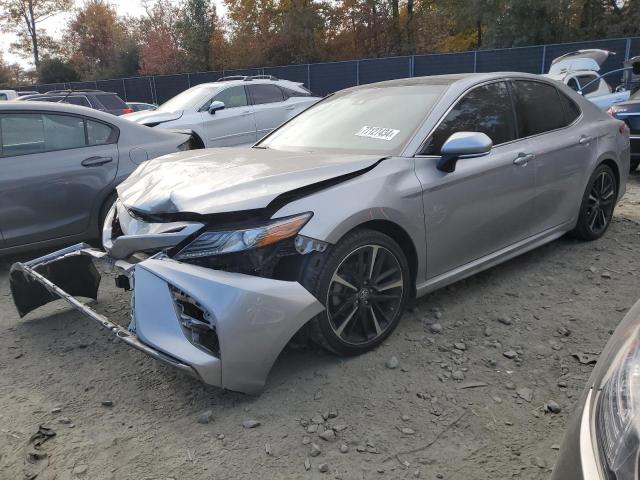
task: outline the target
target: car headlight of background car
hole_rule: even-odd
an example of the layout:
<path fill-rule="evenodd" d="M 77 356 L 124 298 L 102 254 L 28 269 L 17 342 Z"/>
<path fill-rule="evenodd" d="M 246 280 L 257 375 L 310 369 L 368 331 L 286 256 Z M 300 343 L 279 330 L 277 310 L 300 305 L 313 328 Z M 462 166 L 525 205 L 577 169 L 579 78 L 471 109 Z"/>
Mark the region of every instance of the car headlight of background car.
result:
<path fill-rule="evenodd" d="M 296 235 L 313 215 L 310 211 L 299 215 L 272 220 L 260 226 L 229 231 L 205 231 L 184 247 L 173 257 L 177 260 L 191 259 L 244 251 L 267 246 Z"/>
<path fill-rule="evenodd" d="M 637 480 L 640 476 L 639 466 L 640 448 L 640 338 L 637 330 L 634 335 L 619 353 L 606 376 L 598 398 L 595 413 L 596 417 L 595 426 L 597 441 L 603 465 L 609 473 L 609 477 L 618 480 Z"/>

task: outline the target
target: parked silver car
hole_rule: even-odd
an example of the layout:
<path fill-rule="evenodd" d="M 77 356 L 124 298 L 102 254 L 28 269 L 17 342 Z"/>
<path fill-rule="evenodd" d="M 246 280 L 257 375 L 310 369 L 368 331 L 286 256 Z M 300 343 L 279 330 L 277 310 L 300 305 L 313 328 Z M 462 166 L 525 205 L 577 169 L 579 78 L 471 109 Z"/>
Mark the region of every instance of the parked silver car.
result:
<path fill-rule="evenodd" d="M 0 107 L 0 162 L 2 166 L 0 177 L 0 254 L 76 241 L 99 238 L 107 212 L 115 200 L 115 187 L 146 159 L 190 148 L 191 139 L 189 135 L 148 129 L 106 113 L 65 103 L 33 102 L 1 102 Z"/>
<path fill-rule="evenodd" d="M 169 155 L 144 164 L 118 187 L 119 200 L 109 213 L 103 237 L 106 253 L 79 245 L 11 268 L 11 287 L 20 316 L 59 296 L 136 348 L 202 379 L 206 383 L 244 392 L 259 392 L 276 357 L 295 333 L 305 334 L 330 350 L 345 355 L 361 354 L 380 344 L 397 325 L 408 301 L 572 232 L 580 239 L 595 240 L 607 231 L 617 199 L 624 193 L 629 165 L 628 129 L 567 87 L 536 75 L 495 73 L 412 78 L 356 87 L 331 95 L 282 126 L 251 149 L 218 149 Z M 79 302 L 74 296 L 96 297 L 99 279 L 92 258 L 116 258 L 123 272 L 118 285 L 133 289 L 132 320 L 127 331 Z"/>
<path fill-rule="evenodd" d="M 638 383 L 640 375 L 640 300 L 630 310 L 613 333 L 601 354 L 569 423 L 552 476 L 552 480 L 637 480 L 640 476 L 638 461 L 640 454 L 640 387 Z"/>
<path fill-rule="evenodd" d="M 267 76 L 239 77 L 235 76 L 222 78 L 216 82 L 197 85 L 179 94 L 152 111 L 145 111 L 128 114 L 125 118 L 150 127 L 190 129 L 205 148 L 244 145 L 251 145 L 278 126 L 318 101 L 302 84 Z"/>

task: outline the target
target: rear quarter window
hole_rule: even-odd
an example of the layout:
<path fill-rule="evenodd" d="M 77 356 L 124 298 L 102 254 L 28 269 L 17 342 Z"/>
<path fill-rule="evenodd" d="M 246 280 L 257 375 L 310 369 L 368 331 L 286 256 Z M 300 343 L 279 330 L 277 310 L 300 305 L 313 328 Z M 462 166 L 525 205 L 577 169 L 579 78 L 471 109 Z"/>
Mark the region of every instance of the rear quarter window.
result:
<path fill-rule="evenodd" d="M 520 137 L 527 137 L 558 129 L 566 126 L 564 109 L 556 87 L 545 83 L 533 81 L 518 80 L 513 82 L 518 120 L 518 131 Z"/>
<path fill-rule="evenodd" d="M 103 94 L 101 95 L 96 95 L 96 97 L 100 103 L 104 106 L 105 109 L 112 110 L 123 109 L 127 108 L 126 103 L 115 94 Z"/>

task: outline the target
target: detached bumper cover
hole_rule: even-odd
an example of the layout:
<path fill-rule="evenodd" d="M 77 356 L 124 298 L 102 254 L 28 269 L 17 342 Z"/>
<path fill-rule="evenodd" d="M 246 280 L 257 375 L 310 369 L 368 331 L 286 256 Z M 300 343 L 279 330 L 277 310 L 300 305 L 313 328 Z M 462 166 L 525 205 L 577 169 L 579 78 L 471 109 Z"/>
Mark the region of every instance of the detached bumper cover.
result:
<path fill-rule="evenodd" d="M 277 357 L 291 337 L 309 320 L 325 308 L 297 282 L 288 282 L 213 270 L 158 257 L 154 257 L 134 265 L 119 265 L 127 270 L 133 284 L 132 323 L 129 331 L 117 325 L 77 300 L 75 296 L 96 297 L 100 276 L 92 262 L 96 259 L 111 261 L 104 253 L 80 244 L 25 263 L 17 263 L 12 266 L 10 284 L 15 303 L 21 316 L 38 307 L 58 298 L 63 298 L 84 314 L 112 332 L 115 336 L 131 346 L 157 359 L 198 377 L 208 384 L 246 393 L 256 393 L 262 390 L 269 372 Z M 171 289 L 177 289 L 194 299 L 213 319 L 220 346 L 218 356 L 191 343 L 182 329 L 178 312 Z"/>

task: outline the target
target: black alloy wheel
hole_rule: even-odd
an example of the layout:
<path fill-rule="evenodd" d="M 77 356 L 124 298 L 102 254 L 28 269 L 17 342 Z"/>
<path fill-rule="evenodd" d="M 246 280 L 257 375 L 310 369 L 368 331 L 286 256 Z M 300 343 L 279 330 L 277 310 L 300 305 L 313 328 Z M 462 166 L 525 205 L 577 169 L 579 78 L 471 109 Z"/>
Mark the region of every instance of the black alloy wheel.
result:
<path fill-rule="evenodd" d="M 401 313 L 400 307 L 403 299 L 404 285 L 403 272 L 399 261 L 390 250 L 380 245 L 371 244 L 356 248 L 339 264 L 330 281 L 326 301 L 327 313 L 330 325 L 335 335 L 344 342 L 351 345 L 360 345 L 369 343 L 384 335 L 395 322 L 396 317 Z"/>
<path fill-rule="evenodd" d="M 588 228 L 595 235 L 601 235 L 606 229 L 610 223 L 615 205 L 616 195 L 616 182 L 609 170 L 601 170 L 598 174 L 592 184 L 588 199 L 586 215 Z"/>

